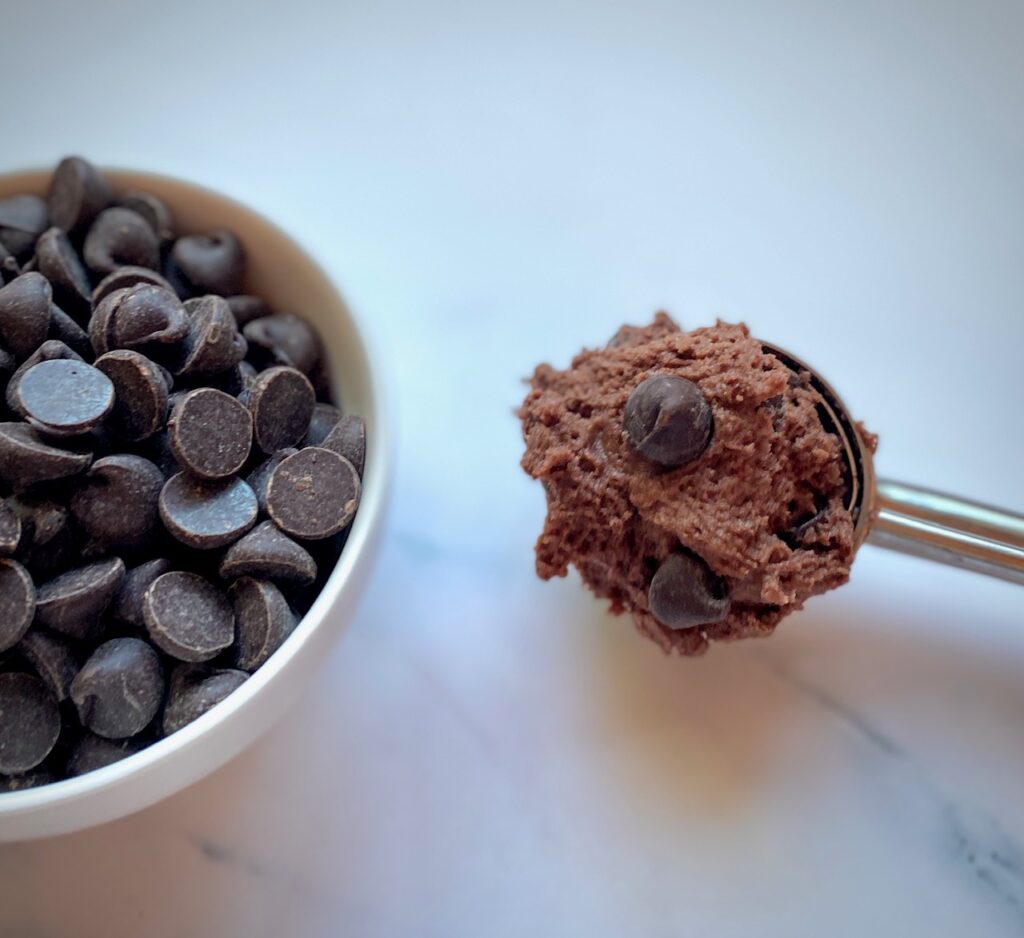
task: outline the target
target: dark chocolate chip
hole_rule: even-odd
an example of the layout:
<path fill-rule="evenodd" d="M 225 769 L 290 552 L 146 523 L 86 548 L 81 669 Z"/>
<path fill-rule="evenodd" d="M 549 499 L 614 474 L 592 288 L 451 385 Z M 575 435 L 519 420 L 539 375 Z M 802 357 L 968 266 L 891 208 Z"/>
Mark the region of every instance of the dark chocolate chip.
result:
<path fill-rule="evenodd" d="M 138 352 L 124 349 L 106 353 L 96 360 L 95 366 L 111 380 L 115 393 L 115 402 L 107 424 L 111 430 L 123 439 L 132 442 L 148 439 L 164 427 L 168 411 L 168 395 L 167 380 L 159 366 Z"/>
<path fill-rule="evenodd" d="M 253 437 L 253 420 L 244 404 L 228 394 L 212 388 L 201 388 L 185 394 L 174 406 L 167 425 L 169 443 L 178 462 L 185 470 L 203 479 L 219 479 L 236 474 L 242 468 L 249 456 Z"/>
<path fill-rule="evenodd" d="M 36 493 L 23 493 L 9 498 L 8 503 L 18 516 L 21 523 L 22 535 L 16 556 L 29 570 L 37 581 L 47 579 L 56 571 L 71 562 L 78 549 L 78 542 L 66 507 L 46 496 Z"/>
<path fill-rule="evenodd" d="M 252 671 L 264 664 L 296 627 L 296 619 L 280 590 L 272 582 L 243 577 L 233 582 L 229 590 L 229 595 L 234 611 L 237 636 L 232 652 L 234 666 L 246 671 Z"/>
<path fill-rule="evenodd" d="M 12 254 L 0 242 L 0 285 L 11 282 L 22 273 L 22 269 L 15 256 Z"/>
<path fill-rule="evenodd" d="M 47 338 L 52 341 L 60 341 L 71 349 L 84 360 L 91 361 L 94 353 L 88 334 L 79 324 L 56 305 L 51 305 L 49 327 Z"/>
<path fill-rule="evenodd" d="M 69 777 L 77 777 L 115 763 L 140 751 L 147 744 L 143 739 L 133 738 L 112 740 L 87 732 L 78 741 L 68 761 L 66 770 Z"/>
<path fill-rule="evenodd" d="M 659 374 L 646 379 L 631 393 L 625 406 L 623 422 L 626 435 L 632 447 L 646 459 L 666 467 L 681 466 L 699 457 L 707 448 L 711 439 L 713 427 L 712 412 L 703 394 L 695 384 L 687 379 L 671 375 Z"/>
<path fill-rule="evenodd" d="M 361 478 L 364 470 L 366 444 L 365 433 L 365 423 L 361 417 L 354 415 L 345 415 L 333 428 L 321 444 L 322 448 L 328 449 L 347 459 L 354 467 Z"/>
<path fill-rule="evenodd" d="M 84 232 L 100 212 L 110 203 L 112 196 L 109 183 L 91 164 L 79 157 L 67 157 L 59 163 L 51 179 L 48 199 L 50 217 L 54 226 L 68 233 Z"/>
<path fill-rule="evenodd" d="M 238 333 L 234 318 L 225 300 L 219 296 L 207 295 L 186 307 L 189 315 L 189 330 L 183 344 L 183 354 L 171 369 L 175 375 L 214 375 L 229 369 L 245 358 L 246 344 L 242 336 Z"/>
<path fill-rule="evenodd" d="M 218 481 L 204 481 L 181 472 L 169 478 L 160 495 L 160 514 L 165 526 L 172 536 L 186 545 L 200 549 L 208 549 L 225 546 L 236 540 L 254 524 L 258 509 L 257 499 L 251 488 L 240 479 L 234 478 Z"/>
<path fill-rule="evenodd" d="M 173 569 L 171 562 L 165 558 L 158 558 L 142 564 L 127 571 L 124 581 L 113 603 L 112 614 L 117 621 L 140 628 L 144 627 L 143 602 L 145 593 L 154 580 Z"/>
<path fill-rule="evenodd" d="M 270 454 L 295 445 L 302 441 L 308 431 L 315 404 L 315 395 L 311 384 L 301 372 L 292 367 L 273 367 L 257 375 L 243 399 L 252 412 L 253 434 L 256 443 L 265 453 Z"/>
<path fill-rule="evenodd" d="M 150 193 L 139 190 L 127 190 L 118 200 L 118 204 L 137 213 L 143 217 L 161 242 L 168 242 L 173 240 L 175 236 L 175 226 L 173 216 L 167 204 L 160 198 Z"/>
<path fill-rule="evenodd" d="M 159 655 L 147 642 L 137 638 L 128 637 L 112 639 L 100 645 L 87 660 L 72 682 L 70 696 L 76 707 L 81 723 L 95 734 L 110 739 L 121 739 L 133 736 L 142 731 L 156 716 L 164 694 L 165 682 Z"/>
<path fill-rule="evenodd" d="M 285 459 L 299 451 L 293 448 L 286 448 L 270 456 L 251 471 L 246 480 L 255 493 L 257 499 L 259 510 L 262 514 L 267 514 L 267 488 L 271 474 L 278 465 Z"/>
<path fill-rule="evenodd" d="M 0 338 L 6 346 L 19 360 L 29 356 L 45 341 L 50 327 L 52 292 L 50 284 L 40 273 L 24 273 L 0 289 Z"/>
<path fill-rule="evenodd" d="M 197 662 L 210 660 L 233 643 L 235 635 L 235 620 L 231 605 L 224 594 L 206 579 L 193 573 L 174 571 L 159 576 L 144 593 L 143 606 L 145 624 L 152 641 L 169 655 L 183 661 Z"/>
<path fill-rule="evenodd" d="M 12 647 L 22 639 L 32 623 L 36 608 L 36 590 L 31 577 L 26 569 L 20 563 L 4 557 L 0 562 L 0 652 Z"/>
<path fill-rule="evenodd" d="M 730 597 L 727 581 L 716 576 L 702 560 L 689 554 L 672 554 L 661 563 L 650 584 L 648 598 L 651 612 L 658 621 L 670 629 L 680 630 L 721 621 L 730 613 Z"/>
<path fill-rule="evenodd" d="M 171 251 L 171 257 L 182 274 L 195 293 L 209 293 L 228 296 L 240 293 L 245 271 L 245 258 L 244 251 L 237 237 L 229 231 L 222 230 L 206 235 L 190 235 L 178 238 Z"/>
<path fill-rule="evenodd" d="M 33 484 L 73 476 L 87 469 L 93 459 L 91 453 L 70 451 L 50 445 L 26 423 L 0 423 L 0 477 L 17 492 Z"/>
<path fill-rule="evenodd" d="M 245 535 L 229 548 L 222 559 L 219 569 L 220 577 L 228 580 L 246 576 L 255 578 L 302 585 L 314 582 L 317 571 L 316 563 L 308 551 L 279 530 L 269 521 L 264 521 Z"/>
<path fill-rule="evenodd" d="M 57 301 L 67 312 L 80 313 L 88 310 L 91 296 L 91 287 L 85 268 L 66 235 L 59 229 L 55 227 L 49 229 L 40 236 L 36 249 L 40 273 L 48 279 L 54 290 Z"/>
<path fill-rule="evenodd" d="M 119 589 L 125 574 L 124 564 L 118 557 L 94 562 L 62 574 L 40 586 L 37 592 L 36 616 L 39 623 L 73 639 L 88 639 L 96 636 L 102 628 L 102 617 Z"/>
<path fill-rule="evenodd" d="M 22 534 L 22 528 L 21 519 L 16 511 L 5 501 L 0 498 L 0 557 L 11 556 L 17 550 Z"/>
<path fill-rule="evenodd" d="M 333 428 L 341 418 L 341 411 L 332 404 L 318 402 L 315 406 L 308 433 L 302 443 L 303 447 L 310 446 L 320 446 Z"/>
<path fill-rule="evenodd" d="M 164 735 L 170 735 L 197 719 L 240 687 L 249 676 L 245 671 L 231 669 L 216 669 L 201 665 L 181 664 L 173 670 L 169 683 L 167 699 L 162 719 Z"/>
<path fill-rule="evenodd" d="M 79 670 L 80 664 L 78 657 L 70 644 L 60 636 L 37 626 L 26 633 L 17 646 L 18 651 L 45 683 L 58 701 L 65 701 L 69 695 L 71 682 Z"/>
<path fill-rule="evenodd" d="M 277 314 L 250 321 L 243 329 L 243 334 L 248 342 L 250 358 L 257 367 L 268 367 L 274 365 L 292 366 L 307 375 L 311 371 L 320 355 L 320 344 L 315 332 L 304 320 L 292 314 Z"/>
<path fill-rule="evenodd" d="M 62 360 L 68 360 L 82 362 L 82 358 L 77 352 L 62 341 L 57 339 L 48 339 L 39 346 L 18 368 L 11 377 L 6 390 L 6 399 L 8 406 L 16 413 L 24 417 L 20 404 L 20 400 L 17 390 L 23 376 L 32 368 L 40 362 Z"/>
<path fill-rule="evenodd" d="M 14 775 L 0 775 L 0 790 L 10 792 L 21 791 L 44 786 L 57 780 L 52 771 L 45 767 L 39 767 L 30 771 Z"/>
<path fill-rule="evenodd" d="M 0 199 L 0 243 L 13 257 L 20 258 L 30 254 L 39 236 L 49 225 L 49 215 L 45 201 L 36 195 L 22 194 Z"/>
<path fill-rule="evenodd" d="M 123 266 L 108 274 L 95 288 L 92 295 L 93 306 L 97 306 L 106 297 L 118 290 L 130 288 L 143 284 L 160 287 L 170 291 L 175 292 L 170 284 L 157 272 L 148 268 L 136 266 Z"/>
<path fill-rule="evenodd" d="M 312 540 L 325 538 L 342 530 L 352 522 L 358 507 L 361 487 L 359 477 L 351 463 L 336 453 L 317 447 L 308 447 L 282 461 L 272 472 L 267 487 L 267 503 L 269 516 L 282 531 L 295 537 Z"/>
<path fill-rule="evenodd" d="M 71 495 L 70 509 L 78 525 L 91 537 L 104 546 L 112 548 L 137 544 L 157 524 L 159 496 L 164 483 L 164 475 L 153 463 L 137 455 L 119 454 L 96 460 Z"/>
<path fill-rule="evenodd" d="M 187 336 L 190 326 L 183 304 L 173 292 L 163 287 L 141 283 L 108 294 L 97 307 L 90 323 L 90 334 L 99 354 L 109 350 L 123 348 L 139 350 L 152 346 L 178 343 Z"/>
<path fill-rule="evenodd" d="M 40 362 L 24 373 L 17 386 L 16 395 L 19 410 L 34 427 L 48 434 L 63 436 L 79 435 L 100 424 L 114 406 L 114 387 L 109 378 L 93 366 L 71 359 L 58 359 Z"/>
<path fill-rule="evenodd" d="M 124 266 L 137 266 L 153 268 L 159 265 L 159 240 L 153 229 L 141 215 L 125 207 L 112 207 L 101 212 L 90 227 L 83 246 L 84 261 L 95 274 L 106 275 Z"/>
<path fill-rule="evenodd" d="M 253 320 L 273 315 L 273 311 L 262 298 L 251 295 L 243 294 L 225 297 L 240 329 Z"/>
<path fill-rule="evenodd" d="M 0 773 L 9 775 L 27 772 L 42 763 L 52 750 L 60 734 L 61 722 L 58 704 L 41 679 L 29 674 L 13 672 L 0 674 Z"/>

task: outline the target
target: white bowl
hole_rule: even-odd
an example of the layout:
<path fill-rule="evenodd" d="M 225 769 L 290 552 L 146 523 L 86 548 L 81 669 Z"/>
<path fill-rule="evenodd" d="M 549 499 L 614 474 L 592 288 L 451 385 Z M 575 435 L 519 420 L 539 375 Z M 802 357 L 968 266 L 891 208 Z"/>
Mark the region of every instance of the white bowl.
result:
<path fill-rule="evenodd" d="M 248 253 L 248 291 L 265 297 L 274 307 L 300 314 L 318 330 L 328 355 L 335 389 L 345 410 L 362 415 L 367 424 L 367 453 L 361 504 L 340 560 L 315 603 L 280 649 L 226 700 L 178 732 L 117 763 L 85 775 L 25 791 L 0 794 L 0 843 L 71 832 L 135 812 L 188 786 L 229 760 L 269 727 L 298 696 L 353 613 L 368 578 L 381 533 L 390 465 L 388 430 L 378 368 L 374 364 L 356 320 L 332 282 L 309 253 L 273 224 L 239 203 L 198 186 L 163 176 L 113 170 L 105 172 L 116 190 L 139 187 L 164 199 L 173 210 L 180 232 L 197 232 L 227 227 L 237 233 Z M 24 191 L 45 194 L 50 173 L 41 171 L 0 176 L 0 198 Z"/>

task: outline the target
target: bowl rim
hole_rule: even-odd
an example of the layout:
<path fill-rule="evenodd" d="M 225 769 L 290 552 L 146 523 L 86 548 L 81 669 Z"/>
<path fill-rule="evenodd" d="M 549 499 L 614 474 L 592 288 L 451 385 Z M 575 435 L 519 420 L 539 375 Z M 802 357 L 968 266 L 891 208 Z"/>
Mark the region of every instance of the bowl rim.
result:
<path fill-rule="evenodd" d="M 0 793 L 0 825 L 7 818 L 82 801 L 111 787 L 157 773 L 162 767 L 247 706 L 294 659 L 313 632 L 320 628 L 348 585 L 363 555 L 372 550 L 375 533 L 384 525 L 393 464 L 392 418 L 389 400 L 379 376 L 383 373 L 377 346 L 322 256 L 259 210 L 229 193 L 164 172 L 118 166 L 102 165 L 97 167 L 118 189 L 127 185 L 144 189 L 147 181 L 185 190 L 204 199 L 226 203 L 234 213 L 247 216 L 293 246 L 321 276 L 350 320 L 351 330 L 365 364 L 367 395 L 373 409 L 374 432 L 368 439 L 360 506 L 343 550 L 323 589 L 280 648 L 237 689 L 200 717 L 174 733 L 117 762 L 78 776 L 55 781 L 30 789 Z M 23 179 L 29 191 L 38 190 L 53 173 L 52 167 L 27 167 L 0 173 L 0 187 L 6 188 Z M 191 781 L 173 790 L 189 787 Z"/>

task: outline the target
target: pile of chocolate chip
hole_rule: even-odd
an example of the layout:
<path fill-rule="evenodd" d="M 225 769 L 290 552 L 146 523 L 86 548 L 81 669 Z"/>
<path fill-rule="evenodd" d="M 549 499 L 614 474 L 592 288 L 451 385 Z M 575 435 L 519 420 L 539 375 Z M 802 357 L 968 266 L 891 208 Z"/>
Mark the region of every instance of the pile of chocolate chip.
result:
<path fill-rule="evenodd" d="M 21 789 L 88 772 L 125 757 L 196 719 L 237 688 L 276 651 L 306 612 L 338 559 L 359 503 L 365 450 L 364 421 L 341 412 L 333 402 L 319 338 L 305 321 L 244 293 L 246 268 L 244 247 L 230 231 L 177 235 L 171 207 L 146 191 L 115 192 L 102 174 L 81 158 L 66 158 L 55 168 L 46 200 L 30 193 L 0 200 L 0 791 Z"/>

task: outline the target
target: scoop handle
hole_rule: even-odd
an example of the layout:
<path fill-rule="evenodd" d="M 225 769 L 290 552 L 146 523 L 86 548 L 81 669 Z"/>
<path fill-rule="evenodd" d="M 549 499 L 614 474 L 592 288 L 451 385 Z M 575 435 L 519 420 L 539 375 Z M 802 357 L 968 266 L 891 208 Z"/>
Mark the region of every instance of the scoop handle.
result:
<path fill-rule="evenodd" d="M 875 504 L 877 515 L 868 532 L 867 541 L 877 546 L 1024 585 L 1024 517 L 1005 510 L 911 485 L 878 479 Z"/>

